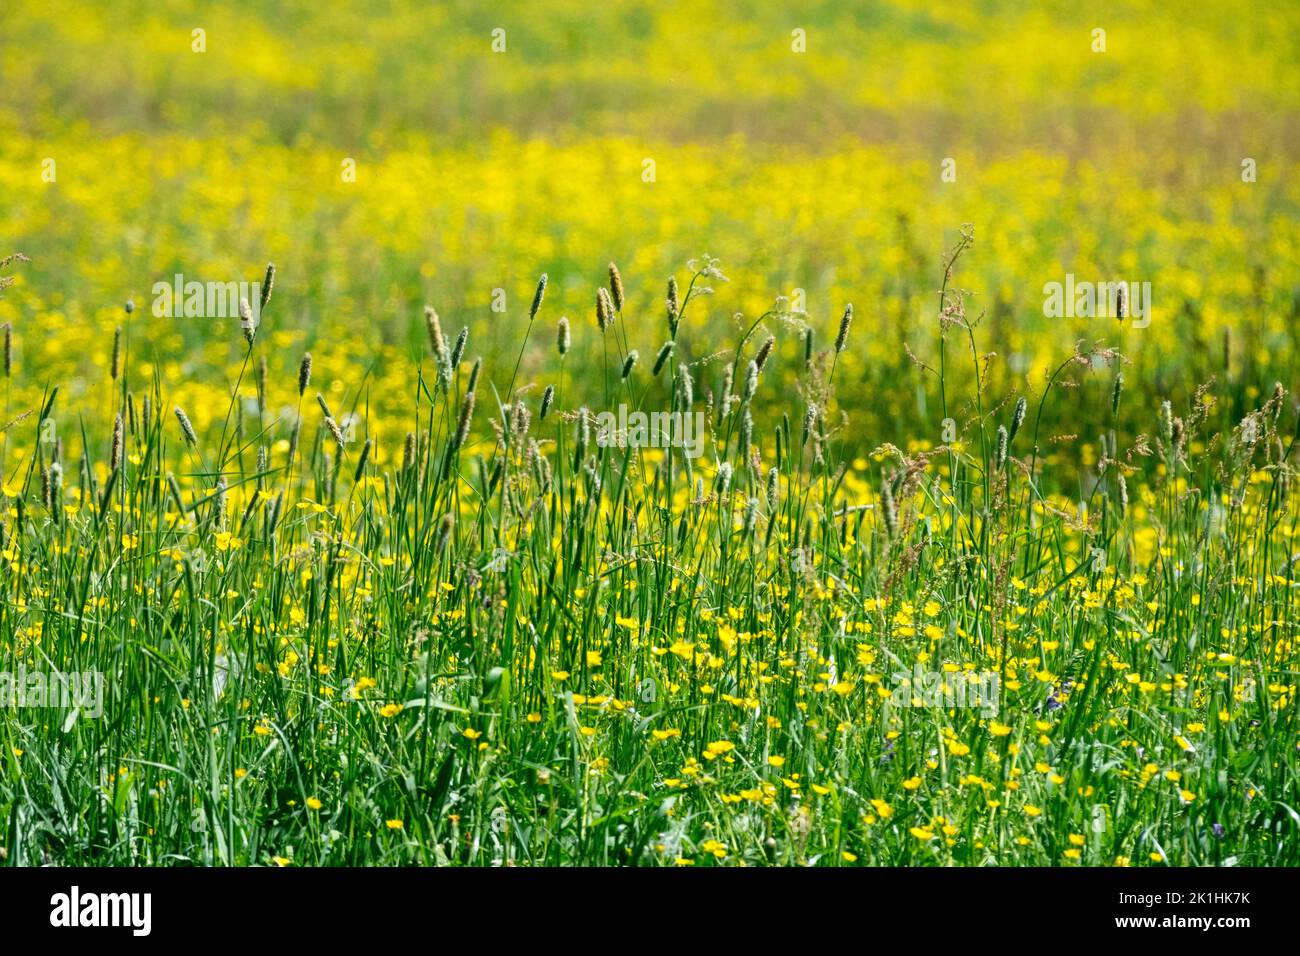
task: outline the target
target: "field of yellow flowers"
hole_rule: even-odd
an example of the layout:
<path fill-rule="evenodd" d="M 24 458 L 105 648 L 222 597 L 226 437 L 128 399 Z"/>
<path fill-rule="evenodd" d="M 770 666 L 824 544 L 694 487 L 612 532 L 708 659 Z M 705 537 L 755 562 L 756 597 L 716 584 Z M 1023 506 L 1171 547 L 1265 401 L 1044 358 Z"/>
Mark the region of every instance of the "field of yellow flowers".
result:
<path fill-rule="evenodd" d="M 584 4 L 352 4 L 345 12 L 285 4 L 20 2 L 0 20 L 0 308 L 5 402 L 0 449 L 0 862 L 12 865 L 1294 865 L 1300 862 L 1296 451 L 1300 311 L 1299 14 L 1235 1 L 1187 11 L 1121 3 L 1097 23 L 1068 3 L 938 10 L 931 4 Z M 1051 312 L 1046 287 L 1076 281 L 1149 283 L 1150 296 L 1109 315 Z M 676 444 L 637 424 L 638 413 L 696 432 Z M 190 300 L 189 282 L 239 290 Z"/>

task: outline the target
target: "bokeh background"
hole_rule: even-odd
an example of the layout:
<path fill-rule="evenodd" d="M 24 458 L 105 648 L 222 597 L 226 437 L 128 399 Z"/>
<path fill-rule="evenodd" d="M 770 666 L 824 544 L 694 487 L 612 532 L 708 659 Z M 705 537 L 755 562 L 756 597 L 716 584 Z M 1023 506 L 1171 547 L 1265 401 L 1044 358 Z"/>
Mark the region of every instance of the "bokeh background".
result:
<path fill-rule="evenodd" d="M 1299 302 L 1300 7 L 1290 3 L 970 3 L 583 3 L 230 2 L 215 6 L 165 0 L 11 0 L 0 15 L 0 251 L 28 254 L 0 308 L 18 338 L 11 408 L 49 381 L 63 382 L 65 401 L 88 406 L 102 398 L 113 329 L 129 296 L 141 306 L 128 322 L 133 374 L 157 375 L 202 429 L 221 414 L 244 347 L 233 322 L 151 316 L 151 285 L 178 272 L 203 280 L 259 279 L 268 260 L 280 271 L 265 323 L 274 377 L 289 403 L 300 353 L 311 350 L 327 396 L 398 412 L 388 426 L 399 440 L 424 337 L 420 306 L 434 303 L 451 333 L 466 324 L 489 377 L 509 378 L 539 273 L 551 282 L 521 375 L 545 385 L 556 318 L 568 314 L 576 329 L 569 369 L 580 372 L 604 360 L 592 306 L 610 259 L 624 271 L 630 345 L 651 356 L 665 336 L 664 281 L 693 255 L 716 255 L 730 280 L 690 312 L 681 347 L 694 359 L 731 346 L 737 328 L 800 288 L 820 345 L 830 342 L 845 302 L 856 305 L 853 335 L 836 380 L 862 446 L 936 435 L 934 390 L 906 353 L 933 360 L 942 251 L 969 221 L 977 241 L 957 271 L 990 352 L 993 396 L 1041 392 L 1045 372 L 1084 338 L 1122 348 L 1139 398 L 1184 401 L 1212 375 L 1228 413 L 1242 410 L 1279 379 L 1294 388 Z M 1135 330 L 1110 319 L 1045 319 L 1042 286 L 1065 276 L 1152 282 L 1153 325 Z M 1089 397 L 1103 403 L 1107 380 L 1077 402 L 1055 403 L 1044 413 L 1062 429 L 1082 431 Z M 791 380 L 802 359 L 798 322 L 770 323 Z M 505 289 L 507 312 L 492 312 L 493 289 Z M 1257 163 L 1257 182 L 1242 182 L 1243 159 Z M 956 160 L 956 182 L 941 180 L 944 158 Z"/>

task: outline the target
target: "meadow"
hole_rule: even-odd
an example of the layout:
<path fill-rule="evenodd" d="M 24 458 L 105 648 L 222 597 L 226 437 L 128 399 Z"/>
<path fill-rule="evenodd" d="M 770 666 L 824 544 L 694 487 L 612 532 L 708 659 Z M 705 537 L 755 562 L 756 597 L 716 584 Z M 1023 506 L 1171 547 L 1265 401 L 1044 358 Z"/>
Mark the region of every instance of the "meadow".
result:
<path fill-rule="evenodd" d="M 0 32 L 0 292 L 5 398 L 0 454 L 0 861 L 9 865 L 1296 865 L 1300 835 L 1295 458 L 1300 290 L 1296 12 L 1227 3 L 1174 11 L 1123 3 L 1098 25 L 1065 3 L 1030 13 L 1000 2 L 941 12 L 904 1 L 873 7 L 694 4 L 680 10 L 633 3 L 411 7 L 372 0 L 326 15 L 292 1 L 197 13 L 180 1 L 80 6 L 18 3 Z M 1150 282 L 1150 317 L 1048 314 L 1044 286 L 1068 280 Z M 6 702 L 5 675 L 97 674 L 99 696 L 40 707 Z M 163 309 L 160 291 L 175 278 L 256 284 L 245 309 Z M 704 424 L 695 450 L 600 427 L 620 409 Z"/>

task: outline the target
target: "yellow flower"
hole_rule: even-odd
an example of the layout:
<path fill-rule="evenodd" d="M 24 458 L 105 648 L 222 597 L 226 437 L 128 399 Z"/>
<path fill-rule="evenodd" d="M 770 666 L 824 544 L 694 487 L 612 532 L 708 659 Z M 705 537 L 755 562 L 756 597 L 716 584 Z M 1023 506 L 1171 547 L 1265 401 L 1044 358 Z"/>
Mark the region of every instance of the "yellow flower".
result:
<path fill-rule="evenodd" d="M 400 819 L 390 819 L 386 821 L 386 828 L 393 830 L 401 830 L 404 826 L 404 822 Z"/>
<path fill-rule="evenodd" d="M 701 851 L 712 855 L 718 859 L 723 859 L 727 854 L 727 849 L 723 843 L 713 839 L 705 840 L 701 845 Z"/>
<path fill-rule="evenodd" d="M 305 802 L 308 808 L 315 811 L 322 809 L 323 804 L 317 797 L 313 796 L 307 798 Z"/>

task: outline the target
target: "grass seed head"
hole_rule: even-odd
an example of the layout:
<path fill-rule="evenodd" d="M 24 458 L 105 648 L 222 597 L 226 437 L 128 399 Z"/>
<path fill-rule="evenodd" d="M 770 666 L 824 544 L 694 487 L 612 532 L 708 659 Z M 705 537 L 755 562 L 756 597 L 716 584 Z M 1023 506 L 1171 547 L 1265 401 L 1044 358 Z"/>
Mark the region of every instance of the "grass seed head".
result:
<path fill-rule="evenodd" d="M 474 391 L 468 391 L 462 400 L 453 443 L 453 450 L 458 450 L 464 446 L 468 438 L 473 413 L 475 405 L 475 395 Z"/>
<path fill-rule="evenodd" d="M 652 371 L 652 376 L 658 376 L 669 357 L 673 351 L 675 344 L 671 339 L 664 343 L 659 350 L 654 363 Z"/>
<path fill-rule="evenodd" d="M 115 417 L 113 427 L 110 454 L 110 471 L 115 471 L 121 466 L 124 435 L 124 423 L 122 415 L 118 413 Z"/>
<path fill-rule="evenodd" d="M 301 398 L 310 382 L 312 371 L 313 360 L 310 353 L 305 353 L 301 361 L 298 377 L 298 393 Z"/>
<path fill-rule="evenodd" d="M 535 318 L 542 304 L 548 280 L 548 275 L 544 273 L 540 276 L 529 311 L 529 318 L 530 322 Z"/>
<path fill-rule="evenodd" d="M 853 314 L 853 307 L 851 303 L 846 306 L 840 322 L 835 343 L 835 350 L 837 354 L 843 352 L 846 346 L 850 326 Z"/>
<path fill-rule="evenodd" d="M 363 445 L 358 458 L 358 461 L 354 476 L 354 484 L 359 484 L 363 478 L 372 447 L 372 439 L 367 438 Z"/>
<path fill-rule="evenodd" d="M 560 356 L 566 355 L 571 346 L 571 338 L 570 325 L 567 317 L 562 316 L 559 320 L 557 331 L 557 349 Z"/>
<path fill-rule="evenodd" d="M 604 332 L 612 319 L 613 310 L 609 295 L 605 288 L 602 287 L 597 290 L 596 305 L 596 315 L 599 329 Z"/>
<path fill-rule="evenodd" d="M 190 419 L 179 405 L 174 407 L 174 412 L 179 423 L 184 438 L 187 444 L 192 447 L 197 445 L 198 439 Z"/>
<path fill-rule="evenodd" d="M 453 370 L 458 368 L 462 360 L 467 343 L 469 330 L 467 326 L 461 328 L 461 330 L 451 352 L 450 363 Z"/>
<path fill-rule="evenodd" d="M 621 312 L 624 304 L 624 289 L 621 275 L 615 263 L 611 261 L 608 266 L 609 286 L 610 292 L 615 310 Z"/>
<path fill-rule="evenodd" d="M 1009 441 L 1013 441 L 1024 422 L 1027 410 L 1027 401 L 1025 397 L 1021 396 L 1018 400 L 1013 413 L 1011 425 L 1009 433 Z"/>
<path fill-rule="evenodd" d="M 273 262 L 268 264 L 260 293 L 259 311 L 264 310 L 271 298 L 276 274 L 276 268 Z"/>

